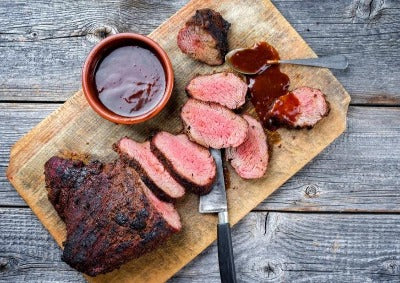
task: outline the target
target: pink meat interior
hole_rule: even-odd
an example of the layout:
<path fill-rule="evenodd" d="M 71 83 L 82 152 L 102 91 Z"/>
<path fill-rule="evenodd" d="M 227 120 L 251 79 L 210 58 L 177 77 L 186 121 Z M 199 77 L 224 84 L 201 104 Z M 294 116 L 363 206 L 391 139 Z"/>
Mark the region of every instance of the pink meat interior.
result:
<path fill-rule="evenodd" d="M 268 163 L 268 147 L 264 131 L 260 123 L 255 119 L 247 115 L 243 115 L 243 117 L 249 124 L 249 131 L 246 140 L 239 146 L 235 148 L 230 148 L 227 152 L 228 159 L 231 159 L 231 164 L 242 178 L 248 179 L 259 178 L 265 174 Z"/>
<path fill-rule="evenodd" d="M 168 223 L 170 225 L 177 231 L 181 230 L 181 226 L 180 217 L 177 211 L 174 207 L 173 204 L 164 202 L 160 200 L 145 186 L 144 187 L 144 192 L 157 210 Z"/>
<path fill-rule="evenodd" d="M 192 25 L 187 25 L 179 31 L 177 39 L 178 46 L 184 53 L 189 54 L 195 58 L 205 62 L 212 65 L 219 64 L 223 63 L 222 59 L 217 59 L 217 62 L 214 62 L 215 58 L 219 58 L 220 56 L 219 52 L 216 48 L 216 40 L 212 37 L 210 33 L 200 27 Z"/>
<path fill-rule="evenodd" d="M 326 102 L 323 94 L 320 90 L 307 87 L 300 87 L 302 88 L 295 89 L 292 93 L 296 96 L 300 103 L 300 114 L 296 123 L 301 125 L 304 124 L 308 124 L 313 125 L 321 119 L 321 117 L 325 115 L 328 109 L 328 106 Z"/>
<path fill-rule="evenodd" d="M 174 166 L 175 170 L 177 170 L 179 174 L 190 180 L 194 180 L 199 185 L 206 185 L 214 178 L 216 171 L 215 163 L 208 150 L 192 142 L 183 134 L 175 136 L 166 132 L 159 132 L 154 140 L 156 146 L 167 158 Z"/>
<path fill-rule="evenodd" d="M 128 138 L 124 138 L 119 142 L 119 146 L 121 150 L 140 163 L 142 167 L 157 186 L 167 192 L 171 197 L 178 198 L 183 196 L 185 192 L 184 188 L 180 184 L 176 182 L 160 162 L 155 155 L 151 152 L 150 147 L 150 142 L 138 143 Z"/>
<path fill-rule="evenodd" d="M 200 100 L 207 101 L 216 102 L 229 108 L 234 109 L 244 104 L 247 90 L 247 84 L 237 76 L 231 73 L 216 73 L 218 74 L 199 76 L 193 79 L 190 83 L 187 88 L 190 94 L 195 98 Z"/>
<path fill-rule="evenodd" d="M 222 143 L 228 146 L 237 146 L 243 142 L 243 134 L 246 135 L 247 131 L 247 125 L 244 120 L 243 122 L 241 117 L 224 107 L 216 104 L 203 103 L 194 99 L 190 99 L 185 105 L 182 110 L 183 114 L 183 118 L 187 120 L 188 124 L 201 136 L 206 139 L 214 140 L 218 140 Z"/>

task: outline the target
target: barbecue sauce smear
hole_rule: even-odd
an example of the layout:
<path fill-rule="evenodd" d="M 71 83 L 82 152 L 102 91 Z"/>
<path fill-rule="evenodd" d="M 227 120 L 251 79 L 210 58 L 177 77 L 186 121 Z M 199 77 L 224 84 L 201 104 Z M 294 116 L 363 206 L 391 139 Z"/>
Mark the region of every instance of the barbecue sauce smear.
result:
<path fill-rule="evenodd" d="M 279 117 L 280 121 L 285 122 L 286 120 L 289 124 L 296 121 L 296 118 L 299 113 L 299 107 L 300 103 L 296 96 L 292 93 L 294 92 L 290 92 L 285 95 L 280 97 L 274 104 L 273 108 L 271 110 L 271 114 L 275 117 Z"/>
<path fill-rule="evenodd" d="M 273 118 L 271 120 L 271 113 L 269 113 L 274 101 L 281 96 L 286 94 L 288 91 L 290 80 L 288 76 L 280 71 L 279 65 L 267 65 L 266 60 L 280 60 L 279 54 L 275 48 L 265 42 L 261 42 L 256 44 L 253 48 L 244 49 L 235 53 L 230 59 L 231 64 L 235 67 L 245 72 L 258 72 L 254 75 L 246 75 L 252 103 L 264 127 L 270 130 L 276 130 L 278 126 Z M 295 107 L 290 116 L 295 117 L 297 108 Z M 292 105 L 296 105 L 296 101 L 293 101 Z"/>

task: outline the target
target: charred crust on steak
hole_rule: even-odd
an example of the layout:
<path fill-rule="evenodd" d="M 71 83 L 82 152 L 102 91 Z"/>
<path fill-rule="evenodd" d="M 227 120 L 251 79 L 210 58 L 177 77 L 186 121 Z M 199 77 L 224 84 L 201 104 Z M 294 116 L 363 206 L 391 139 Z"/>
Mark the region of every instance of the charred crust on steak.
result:
<path fill-rule="evenodd" d="M 165 191 L 158 187 L 155 183 L 148 175 L 145 171 L 140 164 L 140 163 L 124 154 L 121 154 L 121 160 L 125 162 L 139 173 L 140 177 L 145 184 L 160 200 L 168 202 L 174 203 L 176 199 L 167 194 Z"/>
<path fill-rule="evenodd" d="M 180 227 L 175 221 L 180 220 L 169 220 L 162 215 L 163 208 L 158 207 L 160 201 L 153 195 L 140 179 L 136 171 L 120 160 L 105 164 L 99 162 L 86 164 L 55 157 L 46 162 L 45 177 L 49 196 L 54 195 L 53 191 L 62 190 L 62 193 L 68 195 L 61 207 L 67 229 L 67 239 L 63 244 L 65 249 L 61 258 L 72 267 L 91 276 L 109 272 L 131 259 L 139 257 L 145 253 L 154 249 L 173 233 L 179 231 Z M 78 169 L 87 172 L 83 181 L 77 186 L 75 177 L 82 176 Z M 59 204 L 61 200 L 55 199 L 55 203 Z M 76 171 L 70 171 L 71 167 Z M 129 203 L 126 199 L 130 199 Z"/>
<path fill-rule="evenodd" d="M 212 36 L 216 39 L 218 48 L 224 61 L 224 57 L 228 51 L 228 45 L 227 34 L 231 25 L 231 24 L 222 17 L 220 13 L 215 11 L 207 8 L 205 9 L 196 10 L 195 15 L 189 20 L 187 24 L 192 25 L 200 26 L 209 31 Z"/>
<path fill-rule="evenodd" d="M 154 181 L 150 178 L 146 172 L 142 167 L 138 161 L 128 156 L 125 153 L 121 152 L 120 148 L 118 147 L 118 143 L 116 143 L 112 145 L 113 149 L 113 150 L 119 154 L 121 158 L 121 160 L 134 169 L 138 172 L 140 177 L 145 184 L 160 200 L 168 202 L 174 203 L 176 199 L 167 194 L 165 191 L 158 187 Z"/>
<path fill-rule="evenodd" d="M 195 14 L 188 20 L 183 28 L 178 32 L 178 46 L 182 52 L 197 60 L 210 65 L 222 65 L 225 60 L 225 56 L 228 51 L 228 44 L 227 35 L 231 24 L 224 19 L 221 14 L 211 9 L 204 9 L 196 10 Z M 193 38 L 204 36 L 204 34 L 207 34 L 213 38 L 215 46 L 208 50 L 218 51 L 212 55 L 208 54 L 205 57 L 202 53 L 204 46 L 191 46 L 190 41 Z M 202 44 L 209 41 L 204 42 L 197 38 Z M 189 35 L 180 35 L 186 33 L 187 31 Z M 186 36 L 189 36 L 189 40 Z"/>
<path fill-rule="evenodd" d="M 207 184 L 203 186 L 199 186 L 199 185 L 194 183 L 186 178 L 177 173 L 173 165 L 157 147 L 151 142 L 150 145 L 151 150 L 154 154 L 160 161 L 175 180 L 181 184 L 184 188 L 198 195 L 203 195 L 208 194 L 211 190 L 213 182 L 214 183 L 216 176 Z"/>

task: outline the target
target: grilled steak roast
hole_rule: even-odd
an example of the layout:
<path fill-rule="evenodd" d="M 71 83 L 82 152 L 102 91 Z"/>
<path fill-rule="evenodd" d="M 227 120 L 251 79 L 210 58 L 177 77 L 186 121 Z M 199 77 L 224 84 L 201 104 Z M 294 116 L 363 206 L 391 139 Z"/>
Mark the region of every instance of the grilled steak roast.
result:
<path fill-rule="evenodd" d="M 219 65 L 223 64 L 225 60 L 225 56 L 228 51 L 228 44 L 227 35 L 230 27 L 230 23 L 223 19 L 219 13 L 211 9 L 202 9 L 196 11 L 195 15 L 187 21 L 185 25 L 179 32 L 177 38 L 178 46 L 181 50 L 184 53 L 195 59 L 210 65 Z"/>
<path fill-rule="evenodd" d="M 274 103 L 269 113 L 271 118 L 276 124 L 285 126 L 289 128 L 304 128 L 306 127 L 311 128 L 321 119 L 329 114 L 330 107 L 328 102 L 326 101 L 325 96 L 320 90 L 307 87 L 300 87 L 278 98 Z"/>
<path fill-rule="evenodd" d="M 215 103 L 208 103 L 193 99 L 189 99 L 182 108 L 181 113 L 181 118 L 184 124 L 185 130 L 190 139 L 206 147 L 211 147 L 216 149 L 239 146 L 245 139 L 247 135 L 248 127 L 247 121 L 227 108 Z"/>
<path fill-rule="evenodd" d="M 121 160 L 106 164 L 96 161 L 86 165 L 80 161 L 74 161 L 57 157 L 53 157 L 45 163 L 45 179 L 50 201 L 66 224 L 67 234 L 62 259 L 72 267 L 91 276 L 108 272 L 119 267 L 124 263 L 154 249 L 163 242 L 171 235 L 181 229 L 181 225 L 179 216 L 173 205 L 160 201 L 145 185 L 134 170 Z"/>
<path fill-rule="evenodd" d="M 192 79 L 186 87 L 186 92 L 192 97 L 199 100 L 218 103 L 231 109 L 235 109 L 241 106 L 245 103 L 246 94 L 248 89 L 247 84 L 241 78 L 234 74 L 229 72 L 221 72 L 223 73 L 218 73 L 206 75 L 200 75 Z"/>
<path fill-rule="evenodd" d="M 145 184 L 154 192 L 159 199 L 166 201 L 172 201 L 177 198 L 183 197 L 185 191 L 182 185 L 179 184 L 170 174 L 163 165 L 151 151 L 150 146 L 150 142 L 139 143 L 126 137 L 123 138 L 114 145 L 114 150 L 119 153 L 120 157 L 137 171 Z"/>
<path fill-rule="evenodd" d="M 173 135 L 167 132 L 159 132 L 151 139 L 151 149 L 152 151 L 169 171 L 173 177 L 183 185 L 187 189 L 197 194 L 202 195 L 209 193 L 216 176 L 216 164 L 209 151 L 205 148 L 197 144 L 190 141 L 187 136 L 183 134 L 177 135 Z"/>
<path fill-rule="evenodd" d="M 254 118 L 248 115 L 243 115 L 243 118 L 249 123 L 249 130 L 245 141 L 237 147 L 226 149 L 226 157 L 240 177 L 247 179 L 259 178 L 263 176 L 267 169 L 269 156 L 268 151 L 267 139 L 262 125 Z"/>

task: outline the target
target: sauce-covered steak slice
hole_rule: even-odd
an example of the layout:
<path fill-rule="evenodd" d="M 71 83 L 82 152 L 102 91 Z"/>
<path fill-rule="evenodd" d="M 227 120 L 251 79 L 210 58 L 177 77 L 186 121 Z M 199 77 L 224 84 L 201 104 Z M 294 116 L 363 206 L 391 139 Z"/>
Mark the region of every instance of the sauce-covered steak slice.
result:
<path fill-rule="evenodd" d="M 50 200 L 57 210 L 62 215 L 66 225 L 67 233 L 62 259 L 72 267 L 91 276 L 112 271 L 128 261 L 154 249 L 162 243 L 171 235 L 181 229 L 180 217 L 171 204 L 162 202 L 156 198 L 141 180 L 136 171 L 120 160 L 106 164 L 95 162 L 86 166 L 81 163 L 53 156 L 45 165 L 45 178 Z"/>
<path fill-rule="evenodd" d="M 243 143 L 247 135 L 248 127 L 247 121 L 227 108 L 218 104 L 205 102 L 193 99 L 189 99 L 182 108 L 181 113 L 181 118 L 184 124 L 185 129 L 190 139 L 206 147 L 210 147 L 218 149 L 238 146 Z"/>
<path fill-rule="evenodd" d="M 249 130 L 245 141 L 237 147 L 233 147 L 226 150 L 226 157 L 230 162 L 232 166 L 238 174 L 241 177 L 245 179 L 253 179 L 262 177 L 265 173 L 267 169 L 269 156 L 268 151 L 267 138 L 261 124 L 254 118 L 248 115 L 243 115 L 243 118 L 249 123 Z"/>
<path fill-rule="evenodd" d="M 199 100 L 218 103 L 231 109 L 235 109 L 241 106 L 245 103 L 246 94 L 248 89 L 246 83 L 241 78 L 234 74 L 229 72 L 220 73 L 205 75 L 200 75 L 192 79 L 186 87 L 186 92 L 192 97 Z"/>
<path fill-rule="evenodd" d="M 169 171 L 173 177 L 183 185 L 187 189 L 197 194 L 202 195 L 209 193 L 216 176 L 216 166 L 214 160 L 210 154 L 209 150 L 189 140 L 187 136 L 183 134 L 177 135 L 173 135 L 167 132 L 159 132 L 151 139 L 151 150 Z"/>
<path fill-rule="evenodd" d="M 123 138 L 114 145 L 114 149 L 118 152 L 122 159 L 125 161 L 137 171 L 145 184 L 155 193 L 158 198 L 166 201 L 170 201 L 184 196 L 185 190 L 170 174 L 163 165 L 151 151 L 149 141 L 142 143 L 141 144 L 126 137 Z"/>
<path fill-rule="evenodd" d="M 329 104 L 326 100 L 324 95 L 320 90 L 308 87 L 300 87 L 278 98 L 274 103 L 270 111 L 270 116 L 276 124 L 285 126 L 291 128 L 303 128 L 307 127 L 310 128 L 314 126 L 319 120 L 328 115 L 330 109 Z"/>
<path fill-rule="evenodd" d="M 219 13 L 211 9 L 202 9 L 196 11 L 195 15 L 188 20 L 183 28 L 179 31 L 177 39 L 178 46 L 182 52 L 188 55 L 194 59 L 205 63 L 209 65 L 220 65 L 224 63 L 225 58 L 224 58 L 228 50 L 228 43 L 227 36 L 230 25 L 230 23 L 223 19 Z"/>

